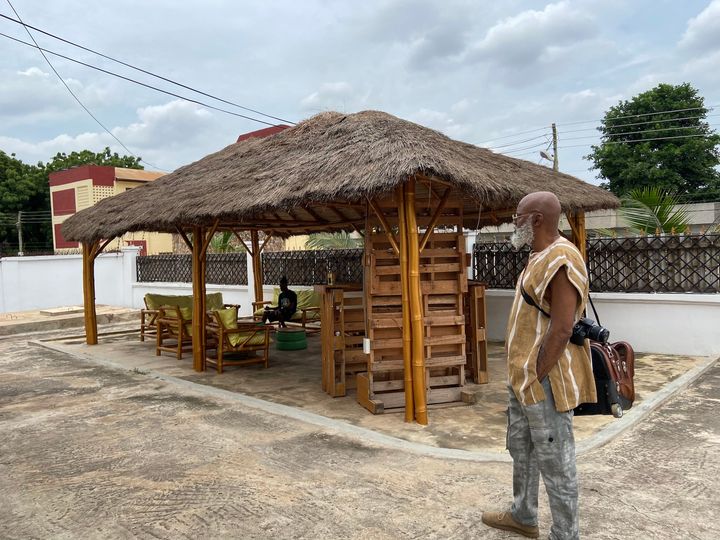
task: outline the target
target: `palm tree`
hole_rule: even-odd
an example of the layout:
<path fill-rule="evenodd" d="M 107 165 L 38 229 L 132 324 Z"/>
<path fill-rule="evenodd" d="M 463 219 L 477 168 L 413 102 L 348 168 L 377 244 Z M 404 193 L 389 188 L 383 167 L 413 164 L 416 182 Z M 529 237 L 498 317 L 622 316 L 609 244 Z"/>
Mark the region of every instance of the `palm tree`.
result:
<path fill-rule="evenodd" d="M 626 222 L 630 229 L 643 234 L 654 234 L 658 232 L 675 234 L 688 230 L 690 220 L 689 213 L 686 209 L 678 207 L 679 201 L 678 196 L 657 187 L 646 187 L 641 189 L 634 189 L 621 198 L 621 206 L 619 214 Z"/>
<path fill-rule="evenodd" d="M 225 231 L 223 232 L 214 234 L 209 247 L 211 252 L 218 253 L 228 253 L 237 251 L 237 246 L 230 243 L 233 235 L 231 231 Z"/>
<path fill-rule="evenodd" d="M 357 238 L 346 232 L 342 231 L 337 233 L 331 233 L 323 232 L 310 235 L 306 243 L 306 248 L 311 249 L 348 249 L 361 247 L 363 244 L 362 238 Z"/>

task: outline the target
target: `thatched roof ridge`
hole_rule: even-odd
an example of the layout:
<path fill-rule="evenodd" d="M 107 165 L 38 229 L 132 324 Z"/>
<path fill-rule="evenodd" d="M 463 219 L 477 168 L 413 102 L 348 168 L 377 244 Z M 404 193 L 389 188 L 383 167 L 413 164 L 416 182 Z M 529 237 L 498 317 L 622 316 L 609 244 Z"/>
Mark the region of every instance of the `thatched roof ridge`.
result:
<path fill-rule="evenodd" d="M 513 207 L 523 196 L 533 191 L 548 190 L 557 193 L 565 210 L 613 208 L 620 204 L 612 194 L 572 177 L 526 161 L 495 154 L 489 150 L 453 140 L 438 132 L 379 111 L 366 111 L 354 114 L 322 113 L 268 138 L 246 140 L 229 146 L 148 184 L 104 200 L 68 219 L 63 226 L 63 235 L 70 240 L 90 241 L 117 236 L 129 231 L 175 231 L 175 225 L 210 224 L 216 219 L 242 227 L 242 223 L 250 223 L 264 212 L 287 211 L 304 206 L 359 201 L 390 191 L 413 174 L 447 181 L 487 209 L 505 209 Z"/>

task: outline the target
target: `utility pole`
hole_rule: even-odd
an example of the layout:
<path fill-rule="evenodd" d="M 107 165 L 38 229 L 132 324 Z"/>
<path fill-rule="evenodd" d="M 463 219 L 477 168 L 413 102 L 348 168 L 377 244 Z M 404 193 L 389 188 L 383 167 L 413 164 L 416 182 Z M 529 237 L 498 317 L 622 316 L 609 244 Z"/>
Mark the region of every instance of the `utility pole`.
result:
<path fill-rule="evenodd" d="M 17 221 L 16 224 L 18 231 L 19 247 L 18 256 L 24 256 L 23 249 L 22 226 L 22 211 L 18 211 Z"/>
<path fill-rule="evenodd" d="M 558 162 L 558 142 L 556 124 L 552 122 L 552 131 L 553 153 L 553 171 L 559 171 Z"/>

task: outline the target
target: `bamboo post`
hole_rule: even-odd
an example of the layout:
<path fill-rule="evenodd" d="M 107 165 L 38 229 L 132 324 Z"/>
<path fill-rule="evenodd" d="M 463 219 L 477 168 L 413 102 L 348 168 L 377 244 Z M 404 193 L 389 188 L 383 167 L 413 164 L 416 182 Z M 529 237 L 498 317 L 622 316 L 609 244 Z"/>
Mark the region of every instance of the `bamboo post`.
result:
<path fill-rule="evenodd" d="M 197 226 L 193 227 L 192 258 L 193 302 L 192 340 L 193 348 L 193 369 L 196 371 L 203 371 L 205 367 L 205 269 L 204 261 L 205 255 L 203 248 L 205 243 L 204 228 Z"/>
<path fill-rule="evenodd" d="M 402 319 L 403 323 L 402 334 L 405 402 L 405 421 L 411 423 L 414 419 L 414 403 L 411 353 L 412 343 L 412 332 L 410 322 L 410 309 L 408 263 L 408 241 L 406 228 L 404 185 L 400 185 L 396 191 L 396 200 L 398 208 L 400 251 L 401 286 L 402 292 Z"/>
<path fill-rule="evenodd" d="M 84 322 L 85 324 L 86 342 L 89 346 L 98 344 L 97 333 L 97 322 L 95 298 L 94 261 L 95 260 L 94 253 L 98 246 L 98 242 L 82 242 L 83 273 Z"/>
<path fill-rule="evenodd" d="M 410 303 L 410 315 L 412 331 L 412 356 L 413 372 L 412 376 L 414 390 L 415 416 L 418 423 L 422 425 L 428 425 L 426 402 L 426 383 L 424 359 L 424 327 L 419 264 L 419 250 L 415 203 L 415 180 L 413 176 L 405 185 L 405 207 L 406 233 L 408 248 L 408 280 Z"/>
<path fill-rule="evenodd" d="M 572 213 L 568 212 L 567 216 L 572 232 L 572 240 L 580 252 L 584 260 L 587 262 L 586 243 L 587 245 L 587 235 L 585 223 L 585 213 L 581 209 Z"/>
<path fill-rule="evenodd" d="M 262 266 L 261 253 L 262 249 L 259 243 L 259 234 L 257 230 L 251 230 L 251 240 L 252 248 L 251 252 L 253 269 L 254 287 L 255 302 L 263 302 L 264 299 L 263 294 L 263 283 Z"/>

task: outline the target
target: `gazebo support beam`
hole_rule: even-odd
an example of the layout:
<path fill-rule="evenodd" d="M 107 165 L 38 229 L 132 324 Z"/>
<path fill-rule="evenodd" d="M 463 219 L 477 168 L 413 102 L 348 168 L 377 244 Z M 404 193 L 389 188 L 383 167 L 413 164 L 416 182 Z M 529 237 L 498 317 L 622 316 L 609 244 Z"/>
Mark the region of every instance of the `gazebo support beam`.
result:
<path fill-rule="evenodd" d="M 447 188 L 445 191 L 427 228 L 420 243 L 419 250 L 421 253 L 426 245 L 432 233 L 443 210 L 452 191 L 452 188 Z"/>
<path fill-rule="evenodd" d="M 255 302 L 263 302 L 263 284 L 262 265 L 261 252 L 265 245 L 265 242 L 261 247 L 259 241 L 259 232 L 254 229 L 251 233 L 251 238 L 252 252 L 251 252 L 253 271 L 253 282 Z"/>
<path fill-rule="evenodd" d="M 413 372 L 411 355 L 412 343 L 412 331 L 410 323 L 410 306 L 408 264 L 408 248 L 407 227 L 405 213 L 405 201 L 404 188 L 401 184 L 396 190 L 396 202 L 398 207 L 400 250 L 401 287 L 402 291 L 402 342 L 404 378 L 405 422 L 412 422 L 414 418 Z"/>
<path fill-rule="evenodd" d="M 89 345 L 96 345 L 98 341 L 97 317 L 96 313 L 95 292 L 94 264 L 97 257 L 109 244 L 113 239 L 106 239 L 101 245 L 99 240 L 91 242 L 82 242 L 83 270 L 83 295 L 84 317 L 86 336 L 86 343 Z"/>
<path fill-rule="evenodd" d="M 209 231 L 199 226 L 193 227 L 192 257 L 193 313 L 192 331 L 193 353 L 193 370 L 198 371 L 204 371 L 205 367 L 206 338 L 205 334 L 206 288 L 206 253 L 212 238 L 218 225 L 217 220 Z"/>
<path fill-rule="evenodd" d="M 381 209 L 374 200 L 369 200 L 369 204 L 375 213 L 381 223 L 390 243 L 394 250 L 396 254 L 400 255 L 400 250 L 395 237 L 388 223 L 386 218 Z"/>
<path fill-rule="evenodd" d="M 572 241 L 576 246 L 582 255 L 584 260 L 587 262 L 587 233 L 585 223 L 585 213 L 581 210 L 573 212 L 569 212 L 566 214 L 572 233 Z"/>
<path fill-rule="evenodd" d="M 408 252 L 408 277 L 410 304 L 410 314 L 412 333 L 412 358 L 413 372 L 412 376 L 415 414 L 416 421 L 423 426 L 428 424 L 427 408 L 426 403 L 427 399 L 424 353 L 424 325 L 420 278 L 418 233 L 416 217 L 415 194 L 415 177 L 412 177 L 405 185 L 405 211 Z"/>

